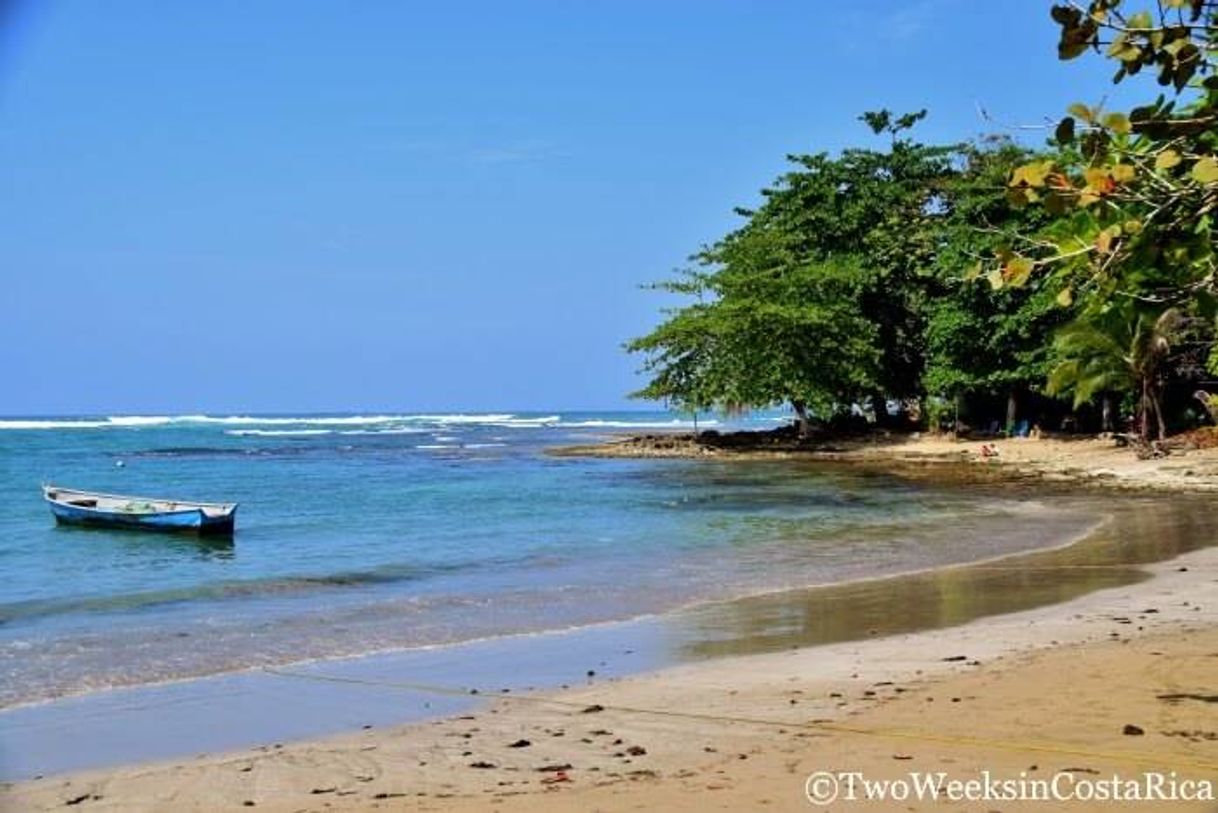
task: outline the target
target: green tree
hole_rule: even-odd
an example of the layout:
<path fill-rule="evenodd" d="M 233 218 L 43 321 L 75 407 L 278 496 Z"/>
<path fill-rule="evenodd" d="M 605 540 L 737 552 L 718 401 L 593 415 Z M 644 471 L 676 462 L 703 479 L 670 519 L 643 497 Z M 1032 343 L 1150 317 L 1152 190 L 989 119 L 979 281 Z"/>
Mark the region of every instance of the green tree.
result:
<path fill-rule="evenodd" d="M 921 112 L 896 117 L 884 110 L 863 117 L 875 133 L 890 136 L 889 150 L 850 149 L 835 158 L 825 154 L 789 156 L 794 168 L 762 192 L 764 202 L 757 210 L 737 210 L 747 220 L 741 227 L 695 255 L 696 268 L 661 288 L 698 298 L 694 304 L 668 312 L 668 318 L 651 333 L 627 344 L 629 350 L 646 354 L 644 368 L 653 379 L 637 396 L 696 406 L 761 407 L 790 402 L 807 430 L 809 409 L 822 416 L 871 400 L 879 421 L 887 416 L 885 398 L 917 398 L 921 393 L 924 323 L 935 243 L 934 226 L 942 218 L 941 187 L 952 172 L 951 148 L 918 145 L 903 134 L 925 115 Z"/>
<path fill-rule="evenodd" d="M 1150 438 L 1152 418 L 1155 422 L 1159 441 L 1167 436 L 1162 404 L 1162 392 L 1170 367 L 1169 362 L 1174 342 L 1181 336 L 1187 320 L 1177 308 L 1155 310 L 1127 305 L 1124 309 L 1115 306 L 1086 316 L 1063 328 L 1056 337 L 1055 347 L 1059 360 L 1049 376 L 1049 392 L 1073 395 L 1075 406 L 1092 400 L 1097 394 L 1115 392 L 1133 392 L 1137 398 L 1139 434 L 1144 442 Z"/>
<path fill-rule="evenodd" d="M 1214 74 L 1218 45 L 1218 0 L 1161 0 L 1153 10 L 1123 11 L 1119 0 L 1093 0 L 1084 7 L 1054 5 L 1051 16 L 1061 26 L 1059 57 L 1070 60 L 1089 52 L 1100 53 L 1117 64 L 1114 82 L 1150 72 L 1168 92 L 1125 113 L 1080 103 L 1072 105 L 1055 132 L 1063 152 L 1055 158 L 1035 161 L 1017 169 L 1009 179 L 1011 198 L 1020 203 L 1042 203 L 1060 217 L 1052 228 L 1026 237 L 1019 254 L 1002 257 L 1003 281 L 1020 284 L 1035 266 L 1055 275 L 1077 297 L 1103 304 L 1113 297 L 1131 297 L 1162 306 L 1189 304 L 1211 311 L 1218 286 L 1213 215 L 1218 203 L 1218 77 Z"/>
<path fill-rule="evenodd" d="M 1040 390 L 1049 370 L 1052 331 L 1067 319 L 1072 310 L 1049 279 L 1038 279 L 1018 288 L 980 278 L 982 259 L 1008 249 L 1010 230 L 1032 231 L 1042 228 L 1053 218 L 1045 209 L 1014 206 L 1006 195 L 1006 180 L 1013 169 L 1029 161 L 1034 153 L 1004 138 L 992 138 L 962 148 L 963 168 L 944 189 L 947 214 L 942 225 L 935 265 L 940 287 L 930 304 L 926 330 L 927 363 L 924 382 L 927 392 L 953 399 L 973 393 L 1007 397 L 1007 425 L 1015 422 L 1021 393 Z"/>

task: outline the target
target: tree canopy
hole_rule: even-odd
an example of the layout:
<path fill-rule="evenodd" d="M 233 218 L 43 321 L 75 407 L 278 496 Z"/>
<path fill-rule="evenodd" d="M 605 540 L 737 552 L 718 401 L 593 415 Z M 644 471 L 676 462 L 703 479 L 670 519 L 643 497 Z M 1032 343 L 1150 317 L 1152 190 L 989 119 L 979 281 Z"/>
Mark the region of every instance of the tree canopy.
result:
<path fill-rule="evenodd" d="M 650 383 L 637 394 L 689 409 L 766 407 L 789 403 L 807 430 L 811 418 L 866 411 L 881 424 L 891 402 L 915 405 L 925 399 L 1006 398 L 1008 423 L 1024 401 L 1071 398 L 1060 410 L 1124 397 L 1137 414 L 1142 435 L 1166 428 L 1165 393 L 1175 385 L 1198 380 L 1208 353 L 1209 374 L 1218 375 L 1213 326 L 1218 309 L 1214 217 L 1218 202 L 1218 0 L 1161 0 L 1153 10 L 1128 12 L 1119 0 L 1092 0 L 1085 6 L 1053 5 L 1050 16 L 1060 29 L 1059 58 L 1068 61 L 1092 52 L 1116 63 L 1115 83 L 1152 74 L 1162 88 L 1149 102 L 1124 112 L 1075 103 L 1039 150 L 994 137 L 961 144 L 923 144 L 912 133 L 926 113 L 865 112 L 860 119 L 884 145 L 788 156 L 790 169 L 762 190 L 756 209 L 738 209 L 743 224 L 691 257 L 691 267 L 659 287 L 694 300 L 668 312 L 658 328 L 626 345 L 643 356 Z"/>

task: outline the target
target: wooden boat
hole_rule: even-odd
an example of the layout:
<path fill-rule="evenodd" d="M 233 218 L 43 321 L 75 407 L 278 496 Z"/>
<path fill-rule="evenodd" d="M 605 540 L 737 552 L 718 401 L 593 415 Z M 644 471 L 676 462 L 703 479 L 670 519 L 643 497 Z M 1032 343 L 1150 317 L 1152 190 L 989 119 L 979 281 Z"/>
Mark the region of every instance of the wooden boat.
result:
<path fill-rule="evenodd" d="M 57 523 L 131 529 L 223 535 L 232 535 L 235 525 L 236 503 L 204 503 L 107 494 L 62 488 L 51 485 L 43 485 L 43 493 Z"/>

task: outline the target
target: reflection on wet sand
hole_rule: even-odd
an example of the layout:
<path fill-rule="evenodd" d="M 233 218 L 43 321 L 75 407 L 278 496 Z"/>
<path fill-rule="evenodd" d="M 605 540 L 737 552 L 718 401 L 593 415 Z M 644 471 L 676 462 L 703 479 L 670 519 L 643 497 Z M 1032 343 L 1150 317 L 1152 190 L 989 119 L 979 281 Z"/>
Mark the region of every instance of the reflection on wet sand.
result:
<path fill-rule="evenodd" d="M 1109 498 L 1092 502 L 1097 514 L 1111 518 L 1082 541 L 1061 549 L 1013 556 L 993 561 L 892 578 L 769 594 L 694 607 L 679 614 L 673 626 L 678 657 L 691 660 L 730 655 L 752 654 L 958 625 L 986 616 L 1019 611 L 1065 601 L 1097 590 L 1131 584 L 1149 577 L 1138 565 L 1164 560 L 1217 542 L 1211 499 L 1200 496 L 1176 496 L 1169 500 L 1150 497 Z"/>

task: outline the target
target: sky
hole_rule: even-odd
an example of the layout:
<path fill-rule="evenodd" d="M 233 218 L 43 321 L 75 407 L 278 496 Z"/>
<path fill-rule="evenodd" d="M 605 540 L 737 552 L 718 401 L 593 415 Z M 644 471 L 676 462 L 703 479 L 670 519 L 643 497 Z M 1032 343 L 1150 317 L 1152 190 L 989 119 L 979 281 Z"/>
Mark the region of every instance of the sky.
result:
<path fill-rule="evenodd" d="M 692 252 L 738 224 L 732 208 L 757 202 L 757 192 L 783 170 L 784 155 L 880 144 L 856 118 L 866 109 L 930 110 L 915 134 L 928 141 L 954 141 L 1000 130 L 1038 143 L 1047 133 L 1029 128 L 1059 117 L 1069 103 L 1112 97 L 1104 59 L 1058 63 L 1048 0 L 878 0 L 767 2 L 700 0 L 403 3 L 397 2 L 0 2 L 0 162 L 0 415 L 141 413 L 609 409 L 646 407 L 625 397 L 643 383 L 621 343 L 653 326 L 667 301 L 642 285 L 668 277 Z"/>

